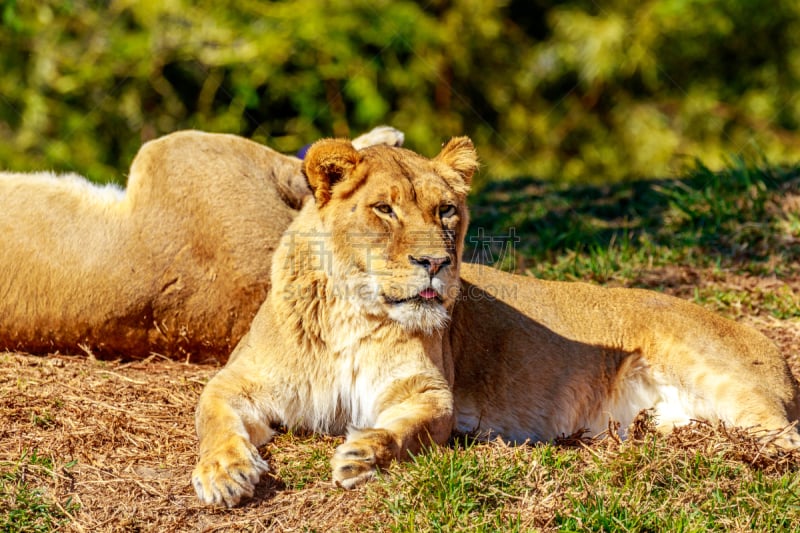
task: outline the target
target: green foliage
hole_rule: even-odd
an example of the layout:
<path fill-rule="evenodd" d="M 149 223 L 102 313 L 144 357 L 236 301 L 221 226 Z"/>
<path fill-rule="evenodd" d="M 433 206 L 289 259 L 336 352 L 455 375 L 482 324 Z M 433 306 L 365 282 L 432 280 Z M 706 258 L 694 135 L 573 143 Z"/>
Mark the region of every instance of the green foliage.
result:
<path fill-rule="evenodd" d="M 39 486 L 45 486 L 57 475 L 51 458 L 38 455 L 36 450 L 25 454 L 15 463 L 0 463 L 0 532 L 42 532 L 51 531 L 69 522 L 72 514 L 79 510 L 79 505 L 69 500 L 61 503 L 53 502 Z M 61 466 L 65 474 L 75 465 L 73 461 Z"/>
<path fill-rule="evenodd" d="M 23 2 L 0 0 L 0 168 L 77 170 L 99 181 L 120 180 L 141 142 L 184 127 L 238 133 L 289 152 L 322 135 L 350 135 L 384 122 L 405 130 L 410 147 L 431 155 L 446 137 L 465 133 L 473 137 L 492 178 L 528 175 L 565 182 L 604 183 L 639 177 L 665 177 L 697 157 L 713 169 L 721 168 L 729 154 L 758 154 L 778 163 L 795 157 L 800 140 L 800 4 L 791 0 L 776 0 L 768 6 L 746 0 L 613 0 L 599 4 L 587 1 L 415 2 L 410 0 L 248 1 L 100 2 L 89 0 Z"/>

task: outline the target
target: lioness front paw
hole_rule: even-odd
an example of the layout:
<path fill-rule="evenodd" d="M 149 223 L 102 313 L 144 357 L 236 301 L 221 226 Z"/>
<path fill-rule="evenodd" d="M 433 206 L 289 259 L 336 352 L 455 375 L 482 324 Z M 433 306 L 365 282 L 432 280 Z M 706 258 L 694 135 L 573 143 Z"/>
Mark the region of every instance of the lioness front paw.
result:
<path fill-rule="evenodd" d="M 209 505 L 219 505 L 223 504 L 229 507 L 237 505 L 243 497 L 251 497 L 261 475 L 269 470 L 268 462 L 261 458 L 256 448 L 247 440 L 239 436 L 229 438 L 228 442 L 214 450 L 201 456 L 192 474 L 192 483 L 200 500 Z"/>
<path fill-rule="evenodd" d="M 397 455 L 397 446 L 391 433 L 385 430 L 375 429 L 370 429 L 350 433 L 346 441 L 337 448 L 331 461 L 333 482 L 338 486 L 348 489 L 352 489 L 375 477 L 378 468 L 387 466 Z"/>

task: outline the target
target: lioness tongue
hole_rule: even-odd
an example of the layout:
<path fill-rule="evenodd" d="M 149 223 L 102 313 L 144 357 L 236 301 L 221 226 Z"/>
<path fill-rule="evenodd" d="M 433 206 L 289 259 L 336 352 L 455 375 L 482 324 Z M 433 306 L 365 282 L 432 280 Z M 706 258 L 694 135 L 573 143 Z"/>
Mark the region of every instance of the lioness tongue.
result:
<path fill-rule="evenodd" d="M 420 292 L 418 295 L 424 299 L 432 299 L 436 297 L 437 295 L 436 291 L 430 288 L 427 288 Z"/>

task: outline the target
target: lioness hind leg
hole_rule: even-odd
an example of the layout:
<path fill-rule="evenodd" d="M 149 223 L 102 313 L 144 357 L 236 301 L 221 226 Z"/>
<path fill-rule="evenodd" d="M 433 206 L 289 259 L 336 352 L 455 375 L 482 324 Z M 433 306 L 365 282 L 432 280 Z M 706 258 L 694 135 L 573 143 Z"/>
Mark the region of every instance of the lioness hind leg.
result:
<path fill-rule="evenodd" d="M 736 418 L 722 421 L 741 427 L 751 429 L 759 436 L 759 440 L 769 449 L 791 450 L 800 449 L 800 435 L 797 430 L 797 425 L 789 420 L 785 407 L 776 393 L 770 394 L 760 391 L 760 395 L 754 391 L 750 394 L 746 400 L 740 400 L 739 409 L 735 414 Z"/>
<path fill-rule="evenodd" d="M 797 423 L 787 425 L 784 429 L 769 431 L 766 436 L 762 437 L 761 441 L 771 448 L 776 448 L 787 451 L 794 450 L 800 450 L 800 434 L 798 434 Z"/>
<path fill-rule="evenodd" d="M 718 368 L 713 371 L 705 370 L 693 372 L 683 368 L 679 373 L 681 386 L 669 385 L 659 387 L 660 399 L 653 407 L 658 431 L 668 433 L 675 427 L 688 424 L 693 420 L 706 420 L 713 423 L 720 422 L 754 431 L 767 447 L 790 450 L 800 448 L 800 435 L 791 420 L 792 414 L 788 408 L 796 394 L 796 386 L 789 380 L 771 376 L 776 381 L 769 386 L 757 379 L 743 379 L 741 372 L 735 372 L 730 368 Z"/>

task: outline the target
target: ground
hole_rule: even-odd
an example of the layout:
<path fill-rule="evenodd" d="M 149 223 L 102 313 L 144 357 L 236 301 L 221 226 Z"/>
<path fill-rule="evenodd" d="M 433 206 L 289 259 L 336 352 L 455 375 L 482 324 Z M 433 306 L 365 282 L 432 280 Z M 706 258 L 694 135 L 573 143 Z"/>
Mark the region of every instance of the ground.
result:
<path fill-rule="evenodd" d="M 174 362 L 159 356 L 136 362 L 99 361 L 85 354 L 36 356 L 8 352 L 0 356 L 0 471 L 7 480 L 3 508 L 14 507 L 14 482 L 38 489 L 54 523 L 63 520 L 65 529 L 80 531 L 219 531 L 245 528 L 252 530 L 328 530 L 381 529 L 392 522 L 383 484 L 350 492 L 330 486 L 326 462 L 340 439 L 284 434 L 264 450 L 274 470 L 259 486 L 256 496 L 238 510 L 212 509 L 200 505 L 188 480 L 197 455 L 193 422 L 194 407 L 203 386 L 218 368 Z M 778 280 L 675 267 L 642 274 L 636 285 L 655 279 L 668 292 L 682 296 L 712 292 L 729 293 L 739 288 L 755 295 L 763 288 L 773 292 L 797 288 L 800 280 Z M 759 329 L 776 341 L 789 358 L 795 375 L 800 377 L 800 322 L 744 313 L 732 306 L 730 313 Z M 546 500 L 525 502 L 518 510 L 526 522 L 541 528 L 555 511 Z M 502 444 L 486 444 L 488 454 L 504 454 Z"/>

